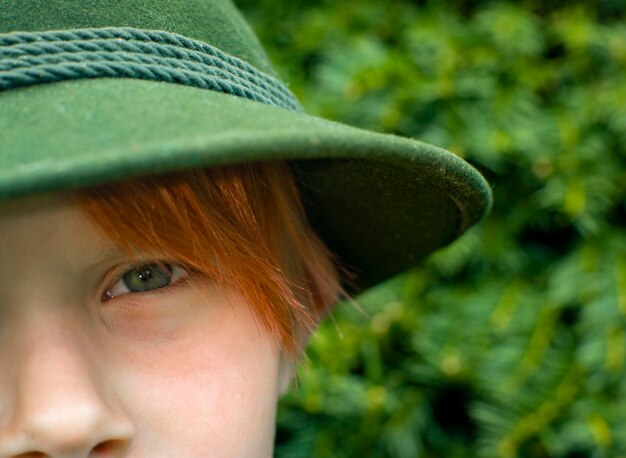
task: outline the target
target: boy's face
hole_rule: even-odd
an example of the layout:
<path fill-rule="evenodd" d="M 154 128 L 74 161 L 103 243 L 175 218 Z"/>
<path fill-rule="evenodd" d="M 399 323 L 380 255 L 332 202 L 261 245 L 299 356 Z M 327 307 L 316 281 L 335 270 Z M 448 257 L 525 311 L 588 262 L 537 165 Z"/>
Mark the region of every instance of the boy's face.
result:
<path fill-rule="evenodd" d="M 130 292 L 121 276 L 133 262 L 116 250 L 62 194 L 52 194 L 0 204 L 0 456 L 85 457 L 89 456 L 126 457 L 271 457 L 273 448 L 276 405 L 283 377 L 279 345 L 258 322 L 241 294 L 220 290 L 204 279 L 197 289 L 181 282 L 179 287 L 156 289 L 152 292 Z M 146 256 L 148 262 L 167 258 Z M 113 297 L 102 296 L 108 290 Z"/>

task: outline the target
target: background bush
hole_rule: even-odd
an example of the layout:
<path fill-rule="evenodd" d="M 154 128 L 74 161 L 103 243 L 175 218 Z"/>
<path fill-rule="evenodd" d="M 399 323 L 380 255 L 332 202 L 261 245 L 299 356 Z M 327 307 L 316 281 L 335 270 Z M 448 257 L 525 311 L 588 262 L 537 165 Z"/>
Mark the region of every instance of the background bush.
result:
<path fill-rule="evenodd" d="M 340 306 L 312 340 L 297 385 L 280 404 L 276 456 L 282 457 L 626 457 L 626 156 L 626 3 L 620 0 L 588 1 L 507 1 L 451 0 L 438 1 L 380 0 L 238 0 L 238 4 L 260 36 L 278 70 L 310 113 L 364 128 L 421 139 L 446 148 L 474 164 L 494 187 L 495 206 L 489 219 L 420 266 L 358 298 L 368 317 L 348 305 Z"/>

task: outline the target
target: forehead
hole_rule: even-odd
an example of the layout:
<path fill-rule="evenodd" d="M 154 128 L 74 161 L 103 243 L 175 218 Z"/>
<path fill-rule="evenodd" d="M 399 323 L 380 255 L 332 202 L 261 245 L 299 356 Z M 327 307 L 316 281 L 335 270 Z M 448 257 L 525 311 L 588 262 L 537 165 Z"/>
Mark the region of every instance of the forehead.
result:
<path fill-rule="evenodd" d="M 16 219 L 31 215 L 47 213 L 70 206 L 69 196 L 64 192 L 50 192 L 46 193 L 28 195 L 4 201 L 0 201 L 0 220 Z"/>
<path fill-rule="evenodd" d="M 60 260 L 65 259 L 69 260 L 88 256 L 92 259 L 96 256 L 114 255 L 116 251 L 113 247 L 65 192 L 50 193 L 31 195 L 0 202 L 0 262 L 15 266 L 19 259 L 38 259 L 40 263 L 44 258 Z"/>
<path fill-rule="evenodd" d="M 80 219 L 77 210 L 64 193 L 48 193 L 46 194 L 31 195 L 7 201 L 0 202 L 0 257 L 5 257 L 4 254 L 16 250 L 14 244 L 26 246 L 34 246 L 52 237 L 57 238 L 62 233 L 81 225 Z M 60 229 L 66 227 L 64 232 Z"/>
<path fill-rule="evenodd" d="M 14 269 L 21 261 L 31 263 L 35 259 L 42 265 L 49 261 L 53 265 L 63 262 L 69 265 L 96 265 L 103 261 L 120 260 L 126 256 L 116 244 L 112 242 L 81 208 L 71 198 L 68 192 L 53 192 L 49 193 L 30 195 L 6 201 L 0 201 L 0 269 L 4 263 Z M 135 255 L 146 256 L 162 256 L 166 254 L 154 250 L 136 250 Z"/>

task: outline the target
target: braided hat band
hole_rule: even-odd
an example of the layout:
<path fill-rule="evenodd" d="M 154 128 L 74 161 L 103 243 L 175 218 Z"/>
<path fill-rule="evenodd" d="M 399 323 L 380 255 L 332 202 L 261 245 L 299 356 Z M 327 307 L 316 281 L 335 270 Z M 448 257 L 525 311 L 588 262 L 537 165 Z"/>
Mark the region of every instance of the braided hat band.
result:
<path fill-rule="evenodd" d="M 0 34 L 0 91 L 21 87 L 73 79 L 114 77 L 153 80 L 185 85 L 221 92 L 299 112 L 304 111 L 297 99 L 281 81 L 260 71 L 243 60 L 223 52 L 207 43 L 170 32 L 122 27 L 108 27 L 36 32 L 16 32 Z"/>

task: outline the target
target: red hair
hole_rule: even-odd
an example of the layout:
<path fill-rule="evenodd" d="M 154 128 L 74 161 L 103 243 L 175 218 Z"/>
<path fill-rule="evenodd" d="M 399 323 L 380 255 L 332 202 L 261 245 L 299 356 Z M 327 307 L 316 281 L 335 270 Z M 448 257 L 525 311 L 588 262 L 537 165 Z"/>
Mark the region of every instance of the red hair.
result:
<path fill-rule="evenodd" d="M 131 257 L 138 250 L 156 250 L 225 287 L 234 287 L 242 293 L 263 325 L 277 338 L 286 354 L 293 360 L 299 353 L 308 336 L 322 317 L 340 297 L 349 297 L 341 286 L 338 262 L 309 226 L 294 177 L 287 162 L 259 162 L 230 166 L 188 170 L 161 175 L 153 175 L 72 191 L 72 198 L 110 240 Z"/>

